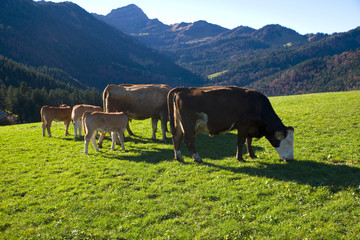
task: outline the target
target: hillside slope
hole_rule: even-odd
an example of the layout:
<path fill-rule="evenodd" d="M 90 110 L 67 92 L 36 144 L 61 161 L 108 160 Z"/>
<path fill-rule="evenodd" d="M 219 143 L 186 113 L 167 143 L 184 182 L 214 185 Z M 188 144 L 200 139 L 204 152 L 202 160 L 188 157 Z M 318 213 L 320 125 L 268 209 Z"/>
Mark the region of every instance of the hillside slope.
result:
<path fill-rule="evenodd" d="M 355 51 L 345 52 L 330 57 L 316 58 L 303 62 L 289 69 L 282 71 L 271 76 L 252 83 L 250 86 L 259 90 L 269 95 L 289 95 L 307 93 L 325 92 L 344 91 L 360 89 L 360 49 Z"/>
<path fill-rule="evenodd" d="M 59 3 L 45 2 L 34 2 L 30 0 L 3 0 L 0 9 L 0 54 L 20 62 L 37 67 L 45 65 L 49 67 L 55 67 L 63 70 L 86 85 L 96 87 L 100 90 L 109 83 L 166 83 L 170 85 L 198 85 L 202 83 L 201 79 L 188 71 L 174 64 L 167 58 L 146 47 L 130 37 L 97 19 L 75 4 L 68 2 Z"/>

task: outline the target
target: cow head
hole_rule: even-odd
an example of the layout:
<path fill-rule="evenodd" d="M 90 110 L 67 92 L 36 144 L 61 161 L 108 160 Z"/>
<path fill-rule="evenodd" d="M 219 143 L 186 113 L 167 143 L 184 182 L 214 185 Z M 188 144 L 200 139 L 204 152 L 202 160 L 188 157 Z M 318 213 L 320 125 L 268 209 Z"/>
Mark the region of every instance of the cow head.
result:
<path fill-rule="evenodd" d="M 279 145 L 276 147 L 275 148 L 277 152 L 282 160 L 293 160 L 294 158 L 294 152 L 293 148 L 294 140 L 294 129 L 291 127 L 287 127 L 286 130 L 286 132 L 279 131 L 275 132 L 275 136 L 274 136 L 277 141 L 279 141 Z"/>

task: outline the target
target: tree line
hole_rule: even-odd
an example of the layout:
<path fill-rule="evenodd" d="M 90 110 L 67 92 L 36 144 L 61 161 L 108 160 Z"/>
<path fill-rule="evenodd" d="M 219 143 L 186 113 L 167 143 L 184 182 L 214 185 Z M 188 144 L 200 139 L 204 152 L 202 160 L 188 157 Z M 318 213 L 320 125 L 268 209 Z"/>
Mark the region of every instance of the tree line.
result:
<path fill-rule="evenodd" d="M 16 115 L 17 119 L 16 123 L 23 123 L 36 122 L 40 121 L 40 110 L 43 105 L 54 106 L 58 106 L 62 104 L 66 104 L 72 106 L 83 103 L 102 106 L 102 100 L 101 95 L 95 88 L 89 89 L 83 89 L 75 87 L 72 84 L 63 82 L 55 79 L 51 76 L 41 73 L 35 69 L 15 62 L 7 58 L 0 56 L 0 110 Z"/>

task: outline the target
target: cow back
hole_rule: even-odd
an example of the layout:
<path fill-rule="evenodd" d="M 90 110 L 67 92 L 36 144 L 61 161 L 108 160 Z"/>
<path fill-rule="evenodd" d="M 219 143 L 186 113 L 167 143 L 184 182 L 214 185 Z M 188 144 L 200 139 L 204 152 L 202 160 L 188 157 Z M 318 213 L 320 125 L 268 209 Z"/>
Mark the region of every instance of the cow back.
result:
<path fill-rule="evenodd" d="M 47 106 L 43 106 L 41 109 L 41 118 L 44 123 L 44 120 L 49 121 L 54 121 L 52 120 L 59 121 L 71 121 L 71 108 L 70 106 L 52 107 Z"/>
<path fill-rule="evenodd" d="M 158 115 L 162 111 L 167 111 L 166 104 L 166 98 L 169 91 L 171 87 L 165 85 L 148 84 L 150 85 L 131 85 L 127 86 L 108 85 L 104 91 L 103 95 L 104 107 L 105 112 L 118 112 L 122 111 L 127 113 L 131 118 L 136 119 L 144 119 L 152 117 Z"/>

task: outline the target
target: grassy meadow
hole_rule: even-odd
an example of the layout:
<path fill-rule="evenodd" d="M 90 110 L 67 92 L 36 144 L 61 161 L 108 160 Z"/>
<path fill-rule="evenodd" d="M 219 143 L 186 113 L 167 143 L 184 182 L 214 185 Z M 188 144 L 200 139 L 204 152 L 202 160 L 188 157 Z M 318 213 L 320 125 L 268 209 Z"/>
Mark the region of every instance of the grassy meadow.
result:
<path fill-rule="evenodd" d="M 37 123 L 0 127 L 0 239 L 243 239 L 360 239 L 360 91 L 315 94 L 270 98 L 274 108 L 284 123 L 295 127 L 295 161 L 281 162 L 275 150 L 264 138 L 252 141 L 257 159 L 252 160 L 244 154 L 246 164 L 236 161 L 236 132 L 212 137 L 200 134 L 196 140 L 196 147 L 205 164 L 195 164 L 185 146 L 182 149 L 185 165 L 173 160 L 174 154 L 169 132 L 167 144 L 151 140 L 151 120 L 131 122 L 131 128 L 137 136 L 133 137 L 126 135 L 125 152 L 117 145 L 115 152 L 110 149 L 111 144 L 109 136 L 98 154 L 90 144 L 89 155 L 84 155 L 84 144 L 82 139 L 74 140 L 74 129 L 70 127 L 70 136 L 65 137 L 63 123 L 54 123 L 52 129 L 53 138 L 42 137 L 41 123 Z M 161 140 L 161 131 L 156 136 Z"/>

